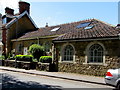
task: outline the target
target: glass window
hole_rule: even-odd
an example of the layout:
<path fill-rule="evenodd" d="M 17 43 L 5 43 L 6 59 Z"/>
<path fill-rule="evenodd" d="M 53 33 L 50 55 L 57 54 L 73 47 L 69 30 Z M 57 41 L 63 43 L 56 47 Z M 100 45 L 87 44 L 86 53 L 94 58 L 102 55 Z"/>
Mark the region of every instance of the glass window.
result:
<path fill-rule="evenodd" d="M 57 28 L 54 28 L 50 31 L 57 31 L 61 28 L 59 27 L 55 27 Z"/>
<path fill-rule="evenodd" d="M 81 23 L 75 28 L 80 28 L 84 27 L 89 26 L 91 22 L 83 22 L 85 23 Z"/>
<path fill-rule="evenodd" d="M 64 49 L 63 57 L 62 61 L 73 61 L 74 51 L 73 47 L 71 45 L 67 45 Z"/>
<path fill-rule="evenodd" d="M 89 49 L 89 53 L 88 60 L 89 64 L 90 62 L 93 63 L 99 63 L 103 62 L 103 47 L 102 46 L 98 44 L 96 44 L 92 45 Z"/>
<path fill-rule="evenodd" d="M 93 26 L 88 26 L 83 29 L 91 29 L 95 26 L 91 25 Z"/>

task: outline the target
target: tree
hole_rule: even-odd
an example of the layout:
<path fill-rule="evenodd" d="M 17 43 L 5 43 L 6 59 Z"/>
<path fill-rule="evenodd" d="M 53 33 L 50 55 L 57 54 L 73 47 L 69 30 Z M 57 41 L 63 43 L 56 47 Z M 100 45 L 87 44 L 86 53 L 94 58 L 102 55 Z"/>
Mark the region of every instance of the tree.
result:
<path fill-rule="evenodd" d="M 44 50 L 43 46 L 41 46 L 37 44 L 34 44 L 29 47 L 29 51 L 33 56 L 33 57 L 39 61 L 39 58 L 44 55 Z"/>

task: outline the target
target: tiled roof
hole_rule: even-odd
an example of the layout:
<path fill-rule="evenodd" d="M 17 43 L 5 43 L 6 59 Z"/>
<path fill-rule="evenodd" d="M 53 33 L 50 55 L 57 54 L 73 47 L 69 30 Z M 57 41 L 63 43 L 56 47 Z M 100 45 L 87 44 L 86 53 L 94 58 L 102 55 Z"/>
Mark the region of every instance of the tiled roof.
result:
<path fill-rule="evenodd" d="M 34 31 L 27 33 L 19 38 L 17 39 L 24 39 L 28 38 L 41 37 L 49 36 L 60 35 L 57 38 L 53 39 L 54 41 L 57 40 L 75 39 L 93 38 L 106 37 L 111 37 L 118 36 L 118 34 L 120 31 L 120 30 L 115 28 L 115 27 L 105 23 L 99 20 L 95 19 L 88 19 L 90 20 L 86 20 L 75 22 L 64 24 L 53 26 L 41 28 L 36 31 Z M 78 25 L 82 23 L 86 23 L 84 22 L 90 22 L 89 26 L 93 26 L 93 27 L 89 29 L 85 29 L 85 27 L 77 28 Z M 58 28 L 58 30 L 54 31 L 56 29 L 54 28 Z M 52 29 L 53 31 L 51 31 Z"/>

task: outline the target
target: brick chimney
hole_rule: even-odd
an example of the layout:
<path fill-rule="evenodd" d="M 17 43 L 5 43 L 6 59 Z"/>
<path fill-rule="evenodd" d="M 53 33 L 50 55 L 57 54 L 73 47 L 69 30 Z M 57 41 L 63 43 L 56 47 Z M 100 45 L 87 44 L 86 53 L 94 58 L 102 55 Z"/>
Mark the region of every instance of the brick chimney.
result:
<path fill-rule="evenodd" d="M 19 1 L 19 12 L 20 14 L 24 12 L 25 11 L 29 12 L 28 13 L 29 15 L 30 11 L 30 4 L 26 2 L 22 1 Z"/>
<path fill-rule="evenodd" d="M 5 13 L 10 15 L 14 15 L 14 10 L 8 7 L 5 8 Z"/>

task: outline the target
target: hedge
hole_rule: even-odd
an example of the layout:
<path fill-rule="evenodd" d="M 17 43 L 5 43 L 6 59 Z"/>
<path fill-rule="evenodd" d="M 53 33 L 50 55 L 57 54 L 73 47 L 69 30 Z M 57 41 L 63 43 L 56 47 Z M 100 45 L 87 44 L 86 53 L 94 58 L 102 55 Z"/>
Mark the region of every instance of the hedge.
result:
<path fill-rule="evenodd" d="M 33 56 L 31 55 L 16 55 L 15 58 L 16 60 L 21 61 L 28 61 L 32 62 Z"/>
<path fill-rule="evenodd" d="M 33 56 L 33 57 L 39 61 L 39 59 L 42 55 L 43 57 L 44 51 L 44 47 L 37 44 L 34 44 L 29 47 L 29 51 Z"/>
<path fill-rule="evenodd" d="M 45 63 L 51 63 L 52 61 L 52 57 L 50 56 L 41 56 L 39 60 L 40 62 Z"/>
<path fill-rule="evenodd" d="M 1 55 L 0 56 L 0 60 L 5 60 L 5 56 Z"/>

